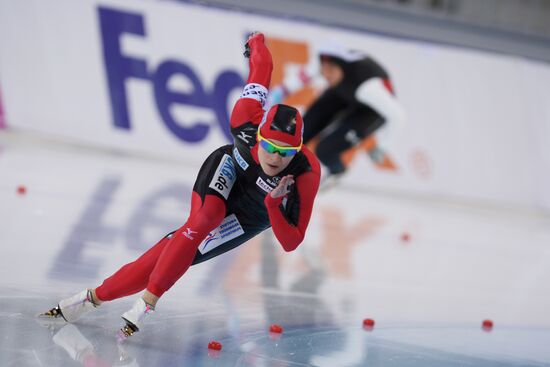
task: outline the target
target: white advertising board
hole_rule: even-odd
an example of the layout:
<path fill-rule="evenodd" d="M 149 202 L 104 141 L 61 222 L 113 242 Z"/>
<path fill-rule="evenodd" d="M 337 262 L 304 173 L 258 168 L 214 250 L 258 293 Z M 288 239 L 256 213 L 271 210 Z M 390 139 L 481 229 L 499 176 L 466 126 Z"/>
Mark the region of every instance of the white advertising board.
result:
<path fill-rule="evenodd" d="M 273 81 L 280 81 L 284 70 L 288 65 L 316 63 L 315 49 L 324 40 L 331 38 L 370 54 L 389 70 L 398 96 L 408 116 L 396 149 L 388 153 L 398 170 L 379 170 L 364 153 L 357 156 L 344 180 L 348 183 L 369 188 L 474 200 L 482 200 L 510 205 L 550 208 L 550 154 L 548 146 L 550 139 L 550 66 L 518 58 L 339 29 L 321 25 L 183 3 L 140 1 L 52 1 L 22 0 L 0 2 L 0 75 L 7 126 L 68 138 L 72 141 L 131 151 L 138 151 L 185 160 L 198 166 L 210 151 L 229 142 L 228 116 L 247 75 L 247 62 L 242 56 L 243 41 L 250 30 L 260 30 L 266 34 L 276 62 Z"/>

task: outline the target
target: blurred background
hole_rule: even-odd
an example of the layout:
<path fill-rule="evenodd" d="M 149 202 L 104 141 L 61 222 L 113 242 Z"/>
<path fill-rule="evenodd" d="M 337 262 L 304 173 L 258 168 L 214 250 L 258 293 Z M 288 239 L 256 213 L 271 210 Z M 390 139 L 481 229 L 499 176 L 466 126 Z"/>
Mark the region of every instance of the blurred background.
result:
<path fill-rule="evenodd" d="M 550 0 L 280 0 L 276 1 L 226 0 L 185 1 L 121 0 L 0 0 L 0 317 L 0 365 L 84 365 L 81 350 L 58 339 L 90 340 L 86 350 L 111 356 L 95 363 L 133 362 L 143 365 L 341 366 L 386 365 L 549 365 L 550 305 Z M 338 186 L 319 195 L 306 241 L 295 253 L 287 254 L 268 239 L 258 238 L 221 257 L 191 269 L 166 297 L 164 315 L 158 312 L 152 345 L 141 335 L 123 351 L 109 338 L 131 300 L 122 301 L 73 329 L 43 328 L 32 317 L 61 298 L 94 285 L 184 222 L 189 210 L 190 191 L 201 163 L 212 150 L 231 141 L 228 116 L 246 81 L 248 65 L 241 52 L 248 33 L 262 31 L 275 60 L 272 87 L 282 83 L 289 70 L 318 68 L 318 49 L 328 39 L 370 55 L 388 70 L 407 119 L 386 156 L 393 164 L 380 167 L 367 152 L 356 154 Z M 307 85 L 284 100 L 305 112 L 325 86 Z M 281 340 L 272 340 L 263 332 L 273 321 L 286 327 Z M 205 353 L 209 337 L 225 343 L 221 356 L 213 357 Z M 376 328 L 367 334 L 360 327 L 364 317 L 376 318 Z M 496 322 L 491 334 L 479 330 L 485 318 Z"/>

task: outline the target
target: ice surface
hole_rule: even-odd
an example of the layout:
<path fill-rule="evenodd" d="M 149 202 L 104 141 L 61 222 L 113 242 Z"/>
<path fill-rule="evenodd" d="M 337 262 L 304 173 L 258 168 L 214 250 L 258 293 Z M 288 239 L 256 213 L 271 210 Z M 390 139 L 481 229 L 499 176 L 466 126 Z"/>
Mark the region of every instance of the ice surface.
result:
<path fill-rule="evenodd" d="M 98 284 L 120 266 L 132 260 L 162 236 L 185 222 L 191 189 L 198 168 L 184 164 L 63 145 L 10 132 L 0 132 L 0 366 L 448 366 L 550 366 L 550 218 L 533 212 L 494 208 L 354 190 L 341 186 L 319 196 L 306 241 L 293 253 L 286 253 L 266 235 L 218 258 L 193 267 L 159 302 L 156 312 L 140 332 L 120 345 L 114 335 L 123 322 L 119 315 L 132 305 L 134 296 L 108 303 L 74 324 L 38 321 L 35 315 L 55 305 L 62 298 Z M 217 356 L 207 350 L 209 340 L 221 341 L 223 349 Z M 362 320 L 368 317 L 377 320 L 373 331 L 362 330 Z M 271 323 L 283 325 L 284 333 L 279 337 L 268 333 Z M 480 322 L 488 317 L 496 324 L 491 332 L 482 331 Z M 19 184 L 28 188 L 24 195 L 17 194 Z M 401 241 L 403 232 L 410 233 L 410 241 Z"/>

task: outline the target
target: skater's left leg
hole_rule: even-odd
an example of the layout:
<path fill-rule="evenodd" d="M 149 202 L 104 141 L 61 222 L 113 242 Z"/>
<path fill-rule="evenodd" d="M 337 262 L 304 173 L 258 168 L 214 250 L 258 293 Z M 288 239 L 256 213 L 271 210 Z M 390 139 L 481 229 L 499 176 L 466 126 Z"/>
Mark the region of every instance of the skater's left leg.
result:
<path fill-rule="evenodd" d="M 122 315 L 127 324 L 121 330 L 126 337 L 138 331 L 143 320 L 155 307 L 158 300 L 187 270 L 191 265 L 197 252 L 197 248 L 208 233 L 220 225 L 225 216 L 226 210 L 225 201 L 216 195 L 205 195 L 202 206 L 191 215 L 185 225 L 175 232 L 163 250 L 150 275 L 146 291 L 142 297 L 136 301 L 131 309 Z"/>
<path fill-rule="evenodd" d="M 168 244 L 160 256 L 150 276 L 147 286 L 147 291 L 157 297 L 161 297 L 187 270 L 190 266 L 197 252 L 198 246 L 207 235 L 211 231 L 220 225 L 226 214 L 226 208 L 225 201 L 219 197 L 214 195 L 205 195 L 204 202 L 200 209 L 190 216 L 186 224 L 176 231 Z"/>

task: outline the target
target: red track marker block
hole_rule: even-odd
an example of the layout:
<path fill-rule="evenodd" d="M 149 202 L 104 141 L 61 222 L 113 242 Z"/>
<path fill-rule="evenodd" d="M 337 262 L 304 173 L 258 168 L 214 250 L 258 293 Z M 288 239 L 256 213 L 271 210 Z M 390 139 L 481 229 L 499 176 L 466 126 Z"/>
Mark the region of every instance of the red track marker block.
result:
<path fill-rule="evenodd" d="M 372 319 L 368 318 L 363 320 L 363 328 L 368 331 L 369 331 L 373 330 L 375 323 L 376 322 Z"/>
<path fill-rule="evenodd" d="M 407 232 L 403 232 L 401 236 L 401 240 L 404 242 L 409 242 L 410 240 L 410 234 Z"/>
<path fill-rule="evenodd" d="M 27 190 L 25 186 L 21 185 L 17 187 L 17 193 L 20 195 L 25 195 Z"/>
<path fill-rule="evenodd" d="M 279 334 L 283 333 L 283 329 L 280 325 L 276 324 L 272 324 L 269 329 L 270 333 L 274 333 Z"/>
<path fill-rule="evenodd" d="M 208 349 L 212 350 L 219 351 L 222 349 L 222 344 L 220 342 L 214 341 L 210 341 L 208 345 Z"/>
<path fill-rule="evenodd" d="M 482 324 L 482 328 L 483 330 L 488 332 L 492 330 L 493 326 L 493 321 L 486 319 L 487 320 L 483 320 Z"/>

